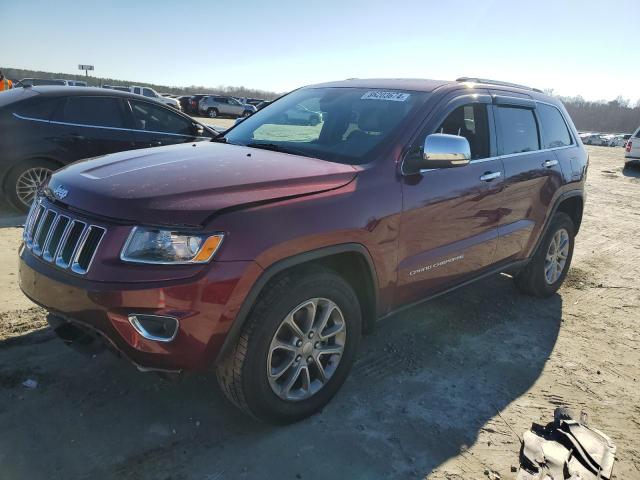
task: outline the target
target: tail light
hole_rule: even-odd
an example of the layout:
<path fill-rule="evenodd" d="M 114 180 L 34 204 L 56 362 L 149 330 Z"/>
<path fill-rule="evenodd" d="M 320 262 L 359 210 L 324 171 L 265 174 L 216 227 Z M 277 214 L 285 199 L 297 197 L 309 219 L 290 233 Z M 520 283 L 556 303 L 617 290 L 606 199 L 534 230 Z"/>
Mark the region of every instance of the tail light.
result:
<path fill-rule="evenodd" d="M 626 152 L 631 152 L 632 145 L 632 141 L 630 139 L 627 143 L 626 148 Z"/>

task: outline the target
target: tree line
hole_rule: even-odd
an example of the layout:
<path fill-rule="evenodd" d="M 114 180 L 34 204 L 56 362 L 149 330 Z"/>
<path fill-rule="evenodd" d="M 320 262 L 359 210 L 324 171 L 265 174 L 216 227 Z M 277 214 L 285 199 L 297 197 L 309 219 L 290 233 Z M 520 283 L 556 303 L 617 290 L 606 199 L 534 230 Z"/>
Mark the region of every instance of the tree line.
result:
<path fill-rule="evenodd" d="M 82 74 L 55 73 L 42 71 L 4 67 L 0 67 L 6 77 L 15 81 L 26 78 L 59 79 L 86 81 L 89 86 L 93 86 L 100 87 L 104 85 L 119 86 L 125 86 L 136 85 L 146 87 L 150 87 L 160 93 L 168 93 L 178 95 L 189 95 L 199 93 L 207 93 L 217 95 L 226 95 L 238 97 L 256 98 L 272 100 L 281 95 L 279 93 L 258 89 L 247 88 L 243 86 L 236 87 L 232 86 L 227 86 L 209 87 L 192 85 L 188 87 L 178 87 L 142 82 L 124 80 L 105 77 L 86 76 Z"/>
<path fill-rule="evenodd" d="M 633 133 L 640 125 L 640 100 L 633 106 L 627 101 L 619 97 L 615 100 L 611 101 L 586 101 L 581 97 L 560 97 L 576 126 L 579 131 L 606 133 Z"/>

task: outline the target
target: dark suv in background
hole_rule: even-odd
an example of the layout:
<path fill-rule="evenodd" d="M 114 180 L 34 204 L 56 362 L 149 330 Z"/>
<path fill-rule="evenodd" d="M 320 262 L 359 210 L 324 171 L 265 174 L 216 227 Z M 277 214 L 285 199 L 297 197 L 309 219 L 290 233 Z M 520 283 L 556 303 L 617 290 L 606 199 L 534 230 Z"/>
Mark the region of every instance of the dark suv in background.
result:
<path fill-rule="evenodd" d="M 44 184 L 54 170 L 77 160 L 126 150 L 211 139 L 218 134 L 215 130 L 153 100 L 147 100 L 138 95 L 107 89 L 80 87 L 28 87 L 14 89 L 0 94 L 0 188 L 8 200 L 18 209 L 27 211 L 39 186 Z"/>
<path fill-rule="evenodd" d="M 476 78 L 453 81 L 411 80 L 350 80 L 302 88 L 287 95 L 233 127 L 215 141 L 122 153 L 77 163 L 55 173 L 28 215 L 20 257 L 20 285 L 27 296 L 50 311 L 49 323 L 67 342 L 85 344 L 93 337 L 122 353 L 142 370 L 176 371 L 215 369 L 222 389 L 233 404 L 257 418 L 282 423 L 298 420 L 319 410 L 339 390 L 353 363 L 362 333 L 372 330 L 376 320 L 400 309 L 498 272 L 509 272 L 522 292 L 543 298 L 556 292 L 567 274 L 582 217 L 588 158 L 565 108 L 558 100 L 526 87 Z M 289 120 L 299 108 L 322 114 L 315 126 Z"/>

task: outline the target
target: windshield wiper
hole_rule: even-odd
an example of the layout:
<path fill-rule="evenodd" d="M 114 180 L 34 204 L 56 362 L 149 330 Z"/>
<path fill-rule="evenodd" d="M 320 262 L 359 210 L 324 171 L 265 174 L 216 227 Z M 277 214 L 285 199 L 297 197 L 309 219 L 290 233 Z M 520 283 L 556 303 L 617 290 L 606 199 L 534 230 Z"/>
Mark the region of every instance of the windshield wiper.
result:
<path fill-rule="evenodd" d="M 305 152 L 287 147 L 282 146 L 274 143 L 265 143 L 253 142 L 246 145 L 248 147 L 261 149 L 273 151 L 282 153 L 293 154 L 297 155 L 308 156 L 309 155 Z"/>
<path fill-rule="evenodd" d="M 216 137 L 214 137 L 210 140 L 213 142 L 225 143 L 228 143 L 228 140 L 223 136 L 225 135 L 220 135 Z"/>

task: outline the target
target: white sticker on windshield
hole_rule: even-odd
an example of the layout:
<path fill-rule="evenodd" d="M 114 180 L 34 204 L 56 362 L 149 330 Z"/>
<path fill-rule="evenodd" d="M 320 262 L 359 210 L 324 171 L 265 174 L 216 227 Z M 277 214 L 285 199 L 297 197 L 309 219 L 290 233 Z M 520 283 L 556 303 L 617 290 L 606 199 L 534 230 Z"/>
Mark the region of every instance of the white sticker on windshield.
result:
<path fill-rule="evenodd" d="M 410 96 L 410 94 L 401 92 L 393 91 L 369 91 L 360 98 L 363 100 L 378 100 L 405 102 Z"/>

